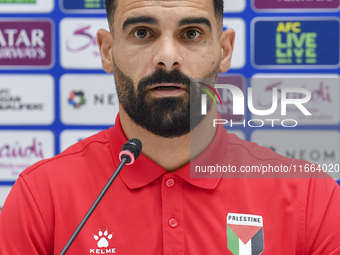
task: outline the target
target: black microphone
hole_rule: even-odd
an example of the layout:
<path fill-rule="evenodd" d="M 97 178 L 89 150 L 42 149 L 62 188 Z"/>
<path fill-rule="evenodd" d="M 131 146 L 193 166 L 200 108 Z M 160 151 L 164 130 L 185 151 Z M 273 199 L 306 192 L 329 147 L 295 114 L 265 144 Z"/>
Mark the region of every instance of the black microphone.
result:
<path fill-rule="evenodd" d="M 142 150 L 142 144 L 140 140 L 136 138 L 132 138 L 123 145 L 120 153 L 119 156 L 120 161 L 125 158 L 127 161 L 127 165 L 130 165 L 134 163 L 134 162 L 139 156 Z"/>
<path fill-rule="evenodd" d="M 121 162 L 107 183 L 93 204 L 69 240 L 64 247 L 60 254 L 60 255 L 64 255 L 84 225 L 107 191 L 125 164 L 130 165 L 134 163 L 134 162 L 139 156 L 142 150 L 142 144 L 140 140 L 136 138 L 132 138 L 124 144 L 120 153 L 119 158 Z"/>

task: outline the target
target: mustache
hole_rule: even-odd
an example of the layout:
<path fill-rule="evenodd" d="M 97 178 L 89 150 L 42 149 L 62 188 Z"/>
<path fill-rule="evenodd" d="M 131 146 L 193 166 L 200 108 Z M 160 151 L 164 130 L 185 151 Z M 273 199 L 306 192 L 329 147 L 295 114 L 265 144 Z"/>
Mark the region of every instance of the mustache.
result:
<path fill-rule="evenodd" d="M 155 71 L 155 72 L 144 78 L 138 83 L 138 90 L 142 90 L 147 89 L 147 87 L 160 83 L 170 83 L 181 84 L 185 86 L 189 91 L 191 82 L 193 82 L 191 78 L 186 75 L 182 72 L 177 69 L 172 70 L 171 72 L 167 72 L 162 69 L 159 69 Z"/>

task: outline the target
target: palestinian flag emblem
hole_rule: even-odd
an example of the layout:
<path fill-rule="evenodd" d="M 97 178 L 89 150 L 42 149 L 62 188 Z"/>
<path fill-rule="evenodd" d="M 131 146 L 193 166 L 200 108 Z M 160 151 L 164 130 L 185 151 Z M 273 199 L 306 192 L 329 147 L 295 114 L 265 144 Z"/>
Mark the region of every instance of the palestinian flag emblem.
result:
<path fill-rule="evenodd" d="M 234 255 L 257 255 L 261 254 L 264 250 L 263 225 L 263 220 L 262 216 L 245 214 L 228 213 L 227 218 L 227 238 L 228 248 L 232 253 Z"/>

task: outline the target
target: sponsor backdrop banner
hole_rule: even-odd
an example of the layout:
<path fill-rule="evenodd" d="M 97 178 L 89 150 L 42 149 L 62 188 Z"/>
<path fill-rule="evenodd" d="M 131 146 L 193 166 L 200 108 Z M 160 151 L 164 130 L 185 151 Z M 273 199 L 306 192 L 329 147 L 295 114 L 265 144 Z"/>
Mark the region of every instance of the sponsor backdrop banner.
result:
<path fill-rule="evenodd" d="M 257 11 L 287 12 L 294 11 L 298 12 L 309 11 L 316 11 L 320 12 L 329 11 L 337 11 L 340 6 L 340 0 L 314 0 L 306 1 L 276 0 L 269 1 L 267 0 L 252 0 L 252 4 L 253 8 Z"/>
<path fill-rule="evenodd" d="M 253 65 L 258 68 L 292 69 L 327 68 L 339 68 L 339 18 L 333 18 L 323 17 L 287 18 L 257 18 L 252 21 L 253 59 Z"/>
<path fill-rule="evenodd" d="M 54 34 L 53 21 L 40 19 L 0 19 L 0 68 L 28 68 L 32 69 L 41 68 L 48 68 L 52 66 L 54 61 L 53 47 L 54 41 L 53 42 Z"/>
<path fill-rule="evenodd" d="M 282 88 L 306 88 L 311 94 L 311 98 L 308 103 L 303 104 L 312 115 L 307 116 L 294 105 L 288 105 L 285 119 L 292 119 L 297 120 L 300 125 L 332 125 L 340 123 L 340 77 L 337 75 L 332 75 L 326 74 L 322 75 L 306 74 L 256 74 L 251 79 L 251 87 L 253 90 L 253 100 L 254 108 L 261 110 L 269 109 L 272 105 L 272 91 L 275 87 L 278 92 L 278 102 L 282 94 Z M 263 116 L 252 114 L 252 119 L 278 119 L 282 118 L 281 113 L 282 111 L 280 103 L 275 111 L 271 115 Z M 294 93 L 291 93 L 286 96 L 292 98 Z M 265 123 L 269 125 L 270 121 Z"/>
<path fill-rule="evenodd" d="M 60 80 L 60 97 L 61 121 L 66 124 L 103 125 L 114 125 L 116 116 L 118 112 L 118 99 L 114 82 L 112 76 L 106 75 L 76 75 L 64 74 Z"/>
<path fill-rule="evenodd" d="M 100 28 L 104 28 L 108 31 L 108 24 L 105 18 L 96 19 L 72 18 L 64 18 L 60 23 L 60 59 L 62 67 L 69 69 L 102 69 L 101 60 L 99 49 L 97 44 L 96 33 Z"/>
<path fill-rule="evenodd" d="M 323 169 L 327 169 L 329 174 L 335 178 L 340 178 L 339 168 L 340 152 L 340 133 L 337 131 L 323 131 L 321 136 L 320 134 L 320 130 L 305 130 L 291 131 L 273 130 L 267 131 L 257 130 L 252 133 L 251 141 L 256 142 L 261 145 L 268 147 L 282 155 L 292 158 L 302 159 L 316 164 L 322 166 Z"/>
<path fill-rule="evenodd" d="M 55 4 L 55 0 L 0 0 L 0 13 L 5 13 L 3 14 L 10 13 L 50 13 L 54 8 Z"/>
<path fill-rule="evenodd" d="M 54 85 L 54 78 L 50 75 L 0 75 L 0 125 L 47 125 L 52 124 L 55 118 Z"/>
<path fill-rule="evenodd" d="M 237 31 L 230 72 L 220 75 L 219 84 L 233 84 L 244 96 L 245 111 L 243 115 L 233 115 L 235 98 L 229 89 L 221 88 L 216 90 L 221 100 L 216 99 L 221 118 L 230 122 L 224 127 L 243 139 L 264 145 L 285 156 L 304 159 L 333 168 L 332 176 L 339 181 L 340 175 L 335 169 L 340 162 L 340 84 L 339 80 L 340 54 L 339 0 L 282 1 L 278 0 L 225 0 L 223 29 L 231 28 Z M 73 144 L 115 124 L 115 118 L 118 112 L 118 100 L 113 76 L 103 72 L 95 32 L 101 28 L 108 29 L 103 0 L 0 0 L 0 203 L 0 207 L 19 174 L 28 166 L 42 159 L 54 156 Z M 303 99 L 306 95 L 292 91 L 284 93 L 288 89 L 304 88 L 310 92 L 310 101 L 303 105 L 312 115 L 307 115 L 294 105 L 287 105 L 287 116 L 282 116 L 282 93 L 292 99 Z M 271 109 L 274 88 L 277 92 L 277 106 L 275 111 L 266 116 L 255 113 Z M 289 121 L 281 123 L 285 119 L 294 119 L 298 124 L 293 128 L 287 128 Z M 252 89 L 252 109 L 249 108 L 249 88 Z M 229 221 L 228 225 L 232 229 L 234 224 Z"/>
<path fill-rule="evenodd" d="M 4 131 L 0 131 L 0 179 L 6 181 L 14 181 L 24 169 L 42 159 L 51 157 L 55 154 L 54 149 L 54 134 L 50 131 L 27 131 L 8 130 Z"/>
<path fill-rule="evenodd" d="M 71 12 L 69 13 L 76 12 L 89 12 L 87 13 L 100 12 L 105 13 L 105 0 L 82 0 L 74 1 L 64 0 L 60 0 L 60 8 L 65 12 Z"/>

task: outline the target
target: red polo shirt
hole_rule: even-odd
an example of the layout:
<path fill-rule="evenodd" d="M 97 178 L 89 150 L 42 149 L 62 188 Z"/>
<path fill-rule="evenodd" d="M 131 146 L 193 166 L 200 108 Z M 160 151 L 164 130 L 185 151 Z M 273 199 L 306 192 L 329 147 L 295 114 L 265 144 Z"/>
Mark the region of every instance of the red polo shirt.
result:
<path fill-rule="evenodd" d="M 143 254 L 164 254 L 168 255 L 195 254 L 271 254 L 340 254 L 340 191 L 338 185 L 331 179 L 270 179 L 190 178 L 189 164 L 173 173 L 169 173 L 142 154 L 134 164 L 123 169 L 73 243 L 66 254 L 120 254 L 124 255 Z M 11 191 L 0 215 L 0 254 L 23 254 L 28 255 L 59 254 L 65 244 L 108 180 L 119 163 L 118 156 L 122 146 L 127 141 L 117 117 L 116 126 L 80 142 L 54 158 L 42 161 L 25 170 L 20 176 Z M 210 153 L 223 144 L 224 152 L 216 155 L 223 162 L 230 165 L 269 163 L 274 165 L 296 163 L 297 161 L 279 156 L 270 150 L 239 139 L 234 135 L 229 135 L 223 127 L 219 127 L 212 143 L 204 153 Z"/>

